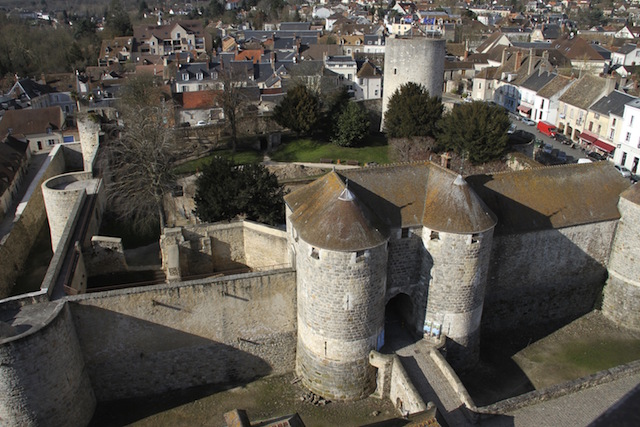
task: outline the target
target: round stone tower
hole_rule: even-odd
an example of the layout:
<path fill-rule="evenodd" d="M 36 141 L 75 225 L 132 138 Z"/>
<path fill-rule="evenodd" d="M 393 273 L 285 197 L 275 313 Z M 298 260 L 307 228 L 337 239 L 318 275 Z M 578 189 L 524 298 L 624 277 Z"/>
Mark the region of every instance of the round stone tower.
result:
<path fill-rule="evenodd" d="M 96 114 L 91 113 L 77 115 L 77 125 L 79 134 L 82 153 L 83 157 L 84 171 L 93 171 L 93 163 L 99 144 L 100 120 Z"/>
<path fill-rule="evenodd" d="M 462 369 L 473 366 L 478 360 L 480 327 L 493 232 L 496 222 L 489 210 L 461 176 L 454 179 L 450 173 L 439 173 L 435 167 L 430 175 L 431 185 L 427 191 L 422 238 L 426 252 L 423 261 L 420 280 L 427 288 L 427 300 L 425 320 L 425 330 L 438 331 L 446 336 L 447 359 L 454 367 Z"/>
<path fill-rule="evenodd" d="M 444 79 L 445 40 L 437 38 L 417 37 L 408 38 L 404 37 L 388 37 L 386 43 L 384 65 L 383 88 L 382 121 L 381 128 L 384 129 L 384 115 L 387 111 L 389 99 L 400 86 L 409 82 L 419 83 L 425 86 L 431 96 L 442 96 Z"/>
<path fill-rule="evenodd" d="M 50 230 L 52 249 L 55 252 L 70 218 L 73 212 L 76 207 L 77 199 L 85 194 L 95 194 L 99 189 L 99 179 L 93 179 L 90 172 L 75 172 L 56 176 L 45 181 L 42 185 L 42 192 L 48 219 Z"/>
<path fill-rule="evenodd" d="M 605 316 L 623 327 L 640 330 L 640 247 L 638 243 L 640 239 L 640 187 L 636 183 L 621 194 L 618 204 L 618 208 L 621 215 L 614 238 L 608 267 L 609 277 L 604 292 L 602 311 Z"/>
<path fill-rule="evenodd" d="M 8 426 L 78 426 L 87 425 L 91 419 L 96 405 L 96 400 L 87 371 L 68 305 L 60 302 L 22 306 L 12 314 L 4 313 L 0 335 L 0 424 Z"/>
<path fill-rule="evenodd" d="M 379 348 L 384 335 L 384 304 L 385 298 L 388 232 L 345 185 L 336 173 L 332 172 L 302 189 L 287 196 L 287 222 L 291 244 L 296 254 L 298 331 L 296 369 L 304 385 L 318 395 L 335 400 L 356 400 L 370 395 L 376 388 L 376 370 L 368 361 L 369 351 Z"/>

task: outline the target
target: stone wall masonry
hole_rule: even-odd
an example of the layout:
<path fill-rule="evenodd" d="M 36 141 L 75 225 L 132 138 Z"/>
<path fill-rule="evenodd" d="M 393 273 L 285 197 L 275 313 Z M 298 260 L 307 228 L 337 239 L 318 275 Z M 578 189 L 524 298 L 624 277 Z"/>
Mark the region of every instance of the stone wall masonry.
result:
<path fill-rule="evenodd" d="M 100 274 L 105 274 L 117 272 L 127 271 L 128 267 L 121 238 L 94 235 L 91 239 L 91 250 L 85 254 L 85 263 L 89 276 Z"/>
<path fill-rule="evenodd" d="M 387 275 L 387 289 L 395 287 L 408 285 L 417 283 L 419 279 L 422 259 L 422 250 L 423 246 L 421 236 L 421 228 L 410 229 L 409 237 L 403 238 L 400 237 L 401 230 L 391 230 L 391 236 L 389 240 L 388 270 Z"/>
<path fill-rule="evenodd" d="M 4 298 L 10 295 L 14 282 L 22 270 L 32 246 L 40 231 L 45 224 L 46 214 L 42 195 L 41 184 L 48 179 L 65 171 L 66 167 L 63 146 L 56 146 L 50 154 L 27 191 L 26 195 L 21 204 L 18 214 L 10 232 L 1 239 L 0 246 L 0 293 L 0 298 Z"/>
<path fill-rule="evenodd" d="M 616 232 L 612 247 L 609 263 L 609 278 L 604 290 L 604 295 L 602 309 L 604 315 L 618 324 L 625 327 L 640 330 L 640 212 L 640 206 L 624 198 L 620 198 L 618 205 L 621 216 Z"/>
<path fill-rule="evenodd" d="M 493 332 L 556 324 L 572 320 L 590 311 L 600 296 L 607 274 L 606 265 L 617 221 L 609 221 L 558 229 L 554 229 L 522 234 L 494 236 L 482 321 L 483 332 Z"/>
<path fill-rule="evenodd" d="M 287 244 L 286 232 L 264 225 L 248 221 L 236 221 L 211 224 L 194 225 L 178 228 L 166 229 L 161 239 L 161 245 L 165 257 L 169 252 L 169 246 L 178 246 L 180 250 L 180 265 L 183 277 L 248 267 L 254 270 L 264 270 L 289 267 L 291 263 Z M 163 263 L 167 267 L 167 258 Z"/>
<path fill-rule="evenodd" d="M 99 401 L 157 394 L 165 391 L 207 384 L 239 384 L 267 375 L 288 372 L 294 369 L 296 325 L 295 274 L 294 270 L 280 270 L 270 272 L 252 273 L 228 277 L 97 293 L 70 297 L 72 312 L 90 378 Z"/>
<path fill-rule="evenodd" d="M 375 371 L 368 361 L 370 351 L 376 349 L 376 344 L 384 329 L 384 306 L 387 258 L 386 243 L 361 252 L 340 252 L 314 248 L 299 237 L 296 250 L 298 306 L 298 326 L 297 371 L 301 375 L 303 384 L 318 394 L 332 399 L 343 400 L 358 399 L 366 396 L 375 390 Z"/>
<path fill-rule="evenodd" d="M 479 332 L 493 230 L 474 235 L 468 234 L 439 233 L 438 239 L 432 239 L 430 231 L 425 229 L 423 239 L 427 253 L 424 257 L 421 280 L 427 288 L 427 307 L 425 321 L 438 322 L 441 326 L 441 333 L 447 336 L 448 360 L 459 368 L 475 363 L 478 357 Z"/>
<path fill-rule="evenodd" d="M 423 412 L 427 410 L 427 406 L 411 381 L 402 364 L 399 357 L 395 354 L 391 355 L 383 354 L 373 351 L 370 354 L 370 363 L 378 369 L 377 374 L 378 379 L 376 393 L 377 397 L 382 398 L 388 398 L 396 407 L 400 413 L 404 416 L 415 413 Z"/>
<path fill-rule="evenodd" d="M 39 304 L 40 315 L 46 312 L 49 316 L 22 334 L 6 339 L 0 340 L 0 421 L 2 425 L 23 426 L 76 426 L 87 425 L 91 419 L 96 403 L 71 317 L 69 307 L 63 303 L 51 304 L 48 307 Z"/>
<path fill-rule="evenodd" d="M 536 390 L 483 407 L 469 408 L 482 418 L 488 418 L 494 415 L 505 414 L 511 413 L 521 408 L 534 405 L 546 401 L 554 399 L 602 384 L 608 383 L 624 377 L 637 376 L 640 374 L 640 361 L 636 361 L 598 372 L 588 376 L 564 383 L 556 385 L 540 390 Z"/>
<path fill-rule="evenodd" d="M 289 267 L 291 263 L 287 240 L 286 231 L 245 220 L 243 222 L 244 228 L 244 246 L 246 262 L 253 270 L 261 270 L 270 269 L 276 267 L 281 268 L 285 266 Z"/>

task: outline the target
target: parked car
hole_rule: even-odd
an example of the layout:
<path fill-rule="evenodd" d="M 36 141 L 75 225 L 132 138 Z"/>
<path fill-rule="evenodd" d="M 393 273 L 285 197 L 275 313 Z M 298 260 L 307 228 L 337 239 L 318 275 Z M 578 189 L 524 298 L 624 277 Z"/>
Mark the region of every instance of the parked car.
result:
<path fill-rule="evenodd" d="M 507 131 L 508 134 L 513 134 L 516 130 L 516 125 L 513 123 L 511 123 L 508 130 Z"/>
<path fill-rule="evenodd" d="M 566 153 L 563 151 L 559 151 L 557 156 L 558 160 L 564 163 L 565 163 L 568 161 Z"/>
<path fill-rule="evenodd" d="M 606 160 L 606 157 L 605 157 L 598 153 L 594 151 L 587 153 L 587 157 L 597 161 L 601 161 Z"/>
<path fill-rule="evenodd" d="M 536 124 L 533 120 L 526 118 L 522 118 L 522 122 L 529 126 L 534 126 Z"/>
<path fill-rule="evenodd" d="M 615 165 L 615 168 L 619 171 L 622 176 L 626 178 L 630 178 L 631 177 L 631 173 L 628 169 L 623 166 L 619 165 Z"/>
<path fill-rule="evenodd" d="M 552 154 L 553 148 L 553 146 L 551 144 L 545 143 L 543 147 L 543 152 L 548 154 Z"/>
<path fill-rule="evenodd" d="M 208 124 L 206 121 L 202 120 L 201 120 L 196 123 L 196 126 L 204 126 Z"/>
<path fill-rule="evenodd" d="M 561 133 L 556 133 L 555 137 L 556 141 L 560 142 L 565 145 L 571 145 L 572 143 L 572 141 L 565 135 Z"/>
<path fill-rule="evenodd" d="M 592 160 L 587 158 L 581 158 L 579 159 L 578 159 L 577 163 L 579 164 L 592 163 Z"/>

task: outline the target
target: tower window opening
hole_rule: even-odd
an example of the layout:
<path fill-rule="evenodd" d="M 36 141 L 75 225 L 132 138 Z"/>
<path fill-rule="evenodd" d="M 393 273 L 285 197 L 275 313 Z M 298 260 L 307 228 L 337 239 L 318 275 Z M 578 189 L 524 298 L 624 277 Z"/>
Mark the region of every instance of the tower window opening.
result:
<path fill-rule="evenodd" d="M 402 228 L 401 231 L 401 238 L 408 238 L 409 236 L 409 228 Z"/>
<path fill-rule="evenodd" d="M 312 247 L 311 252 L 311 257 L 315 259 L 319 259 L 319 250 L 316 248 Z"/>
<path fill-rule="evenodd" d="M 480 235 L 477 233 L 475 233 L 471 235 L 470 243 L 473 244 L 478 243 L 480 239 Z"/>
<path fill-rule="evenodd" d="M 430 236 L 430 240 L 440 240 L 440 236 L 438 231 L 431 231 Z"/>
<path fill-rule="evenodd" d="M 355 262 L 361 262 L 365 259 L 366 253 L 366 251 L 365 250 L 355 251 Z"/>

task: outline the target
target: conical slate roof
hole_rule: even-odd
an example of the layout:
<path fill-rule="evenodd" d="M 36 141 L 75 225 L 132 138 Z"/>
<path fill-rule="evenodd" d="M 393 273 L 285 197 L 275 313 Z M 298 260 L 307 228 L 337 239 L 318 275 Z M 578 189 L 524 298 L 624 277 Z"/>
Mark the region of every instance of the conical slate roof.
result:
<path fill-rule="evenodd" d="M 362 201 L 390 227 L 395 228 L 415 226 L 424 226 L 437 231 L 463 234 L 481 232 L 494 227 L 496 222 L 493 215 L 484 203 L 458 174 L 429 162 L 345 171 L 341 172 L 350 179 L 350 187 Z"/>
<path fill-rule="evenodd" d="M 312 245 L 320 248 L 338 251 L 354 251 L 366 249 L 378 246 L 387 241 L 389 235 L 387 229 L 377 217 L 364 205 L 360 201 L 336 172 L 331 172 L 310 184 L 285 196 L 285 200 L 293 212 L 290 219 L 302 239 Z"/>
<path fill-rule="evenodd" d="M 497 225 L 495 217 L 478 195 L 471 189 L 463 177 L 459 175 L 455 176 L 447 169 L 432 167 L 429 172 L 424 205 L 424 212 L 421 223 L 427 228 L 445 232 L 471 234 L 485 231 Z"/>
<path fill-rule="evenodd" d="M 290 218 L 302 239 L 316 246 L 327 249 L 351 251 L 377 246 L 387 239 L 389 228 L 424 226 L 437 231 L 465 234 L 485 231 L 495 226 L 495 219 L 492 213 L 461 176 L 431 163 L 427 162 L 341 171 L 339 175 L 334 171 L 285 197 L 286 202 L 293 212 Z"/>

